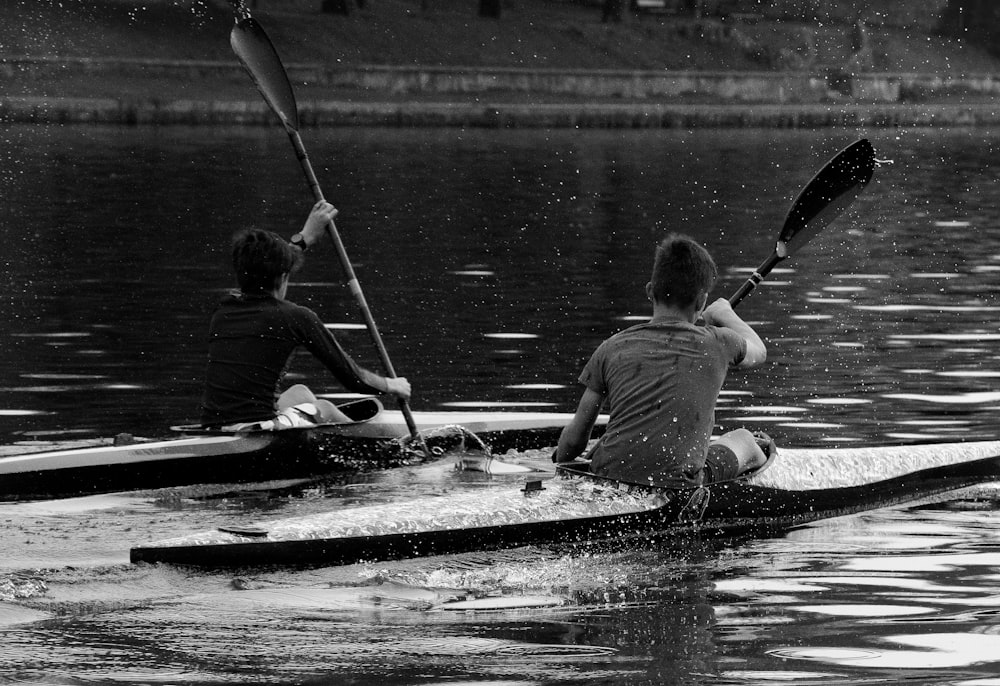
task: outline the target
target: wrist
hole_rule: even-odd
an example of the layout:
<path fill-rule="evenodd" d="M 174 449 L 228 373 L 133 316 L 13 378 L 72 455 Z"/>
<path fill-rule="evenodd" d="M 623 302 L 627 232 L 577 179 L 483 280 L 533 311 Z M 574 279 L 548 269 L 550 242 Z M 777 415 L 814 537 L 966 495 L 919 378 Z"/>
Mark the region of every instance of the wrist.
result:
<path fill-rule="evenodd" d="M 309 249 L 310 243 L 306 241 L 304 236 L 301 232 L 293 235 L 290 240 L 290 244 L 299 248 L 304 252 Z"/>

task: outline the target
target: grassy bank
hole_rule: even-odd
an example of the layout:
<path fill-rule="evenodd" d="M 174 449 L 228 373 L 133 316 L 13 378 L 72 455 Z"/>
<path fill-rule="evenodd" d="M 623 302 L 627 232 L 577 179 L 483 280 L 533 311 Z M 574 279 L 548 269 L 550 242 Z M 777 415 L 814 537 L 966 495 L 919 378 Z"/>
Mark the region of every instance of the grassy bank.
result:
<path fill-rule="evenodd" d="M 424 11 L 420 0 L 369 0 L 347 17 L 320 13 L 320 0 L 260 0 L 254 14 L 266 28 L 286 63 L 418 65 L 425 66 L 733 71 L 812 69 L 845 64 L 850 57 L 851 27 L 848 21 L 809 22 L 785 21 L 722 22 L 671 15 L 643 15 L 621 24 L 603 24 L 599 7 L 552 0 L 511 1 L 499 20 L 478 17 L 476 0 L 432 0 Z M 0 44 L 3 54 L 64 58 L 116 57 L 173 60 L 235 61 L 227 41 L 234 13 L 223 0 L 142 2 L 126 0 L 64 0 L 60 4 L 33 0 L 4 0 L 4 21 L 0 23 Z M 110 79 L 98 72 L 61 74 L 56 69 L 33 75 L 9 68 L 3 78 L 6 95 L 62 97 L 128 97 L 208 99 L 247 97 L 245 82 L 205 79 L 121 77 Z M 1000 61 L 978 48 L 933 35 L 929 29 L 883 25 L 871 28 L 873 50 L 870 68 L 877 71 L 962 74 L 1000 72 Z"/>

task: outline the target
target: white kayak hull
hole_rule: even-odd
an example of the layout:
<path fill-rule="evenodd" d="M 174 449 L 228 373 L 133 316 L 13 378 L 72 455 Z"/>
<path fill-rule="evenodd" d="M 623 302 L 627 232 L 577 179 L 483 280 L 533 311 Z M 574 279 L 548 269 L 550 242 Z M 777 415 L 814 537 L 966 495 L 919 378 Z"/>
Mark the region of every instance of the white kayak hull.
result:
<path fill-rule="evenodd" d="M 381 409 L 374 417 L 351 423 L 281 431 L 236 432 L 198 431 L 177 438 L 115 445 L 110 442 L 81 448 L 14 454 L 0 457 L 0 499 L 25 499 L 215 482 L 246 482 L 320 475 L 332 472 L 391 467 L 413 462 L 414 453 L 399 451 L 397 439 L 406 439 L 410 434 L 401 412 Z M 445 431 L 450 427 L 460 427 L 475 434 L 496 452 L 554 446 L 560 431 L 572 417 L 570 413 L 439 411 L 412 413 L 418 429 L 431 442 L 439 439 L 446 450 L 460 433 Z"/>
<path fill-rule="evenodd" d="M 1000 441 L 912 446 L 822 450 L 781 450 L 771 467 L 750 478 L 694 489 L 653 489 L 573 474 L 543 482 L 539 491 L 522 484 L 486 490 L 462 491 L 447 495 L 258 523 L 240 530 L 216 530 L 137 546 L 131 550 L 132 562 L 165 562 L 209 567 L 340 564 L 480 550 L 542 542 L 567 543 L 649 536 L 685 529 L 706 532 L 730 532 L 743 529 L 783 528 L 822 518 L 918 500 L 1000 478 Z"/>

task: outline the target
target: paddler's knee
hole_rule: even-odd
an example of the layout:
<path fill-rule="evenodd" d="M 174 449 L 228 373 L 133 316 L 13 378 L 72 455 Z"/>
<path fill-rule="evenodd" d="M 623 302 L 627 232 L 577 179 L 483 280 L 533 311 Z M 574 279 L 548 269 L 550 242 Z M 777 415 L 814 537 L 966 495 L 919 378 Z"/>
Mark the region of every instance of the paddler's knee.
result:
<path fill-rule="evenodd" d="M 767 435 L 760 432 L 756 435 L 748 430 L 741 428 L 729 432 L 719 437 L 715 443 L 730 449 L 738 461 L 738 473 L 758 468 L 766 463 L 770 455 L 775 450 L 774 443 Z"/>
<path fill-rule="evenodd" d="M 332 423 L 347 423 L 353 421 L 328 400 L 316 398 L 315 394 L 305 384 L 294 384 L 284 391 L 279 397 L 277 404 L 279 411 L 298 406 L 312 404 L 316 410 L 316 415 L 309 419 L 317 424 Z"/>
<path fill-rule="evenodd" d="M 278 399 L 277 404 L 278 409 L 283 410 L 301 404 L 317 402 L 316 397 L 308 387 L 303 384 L 296 384 L 291 386 L 281 393 Z"/>

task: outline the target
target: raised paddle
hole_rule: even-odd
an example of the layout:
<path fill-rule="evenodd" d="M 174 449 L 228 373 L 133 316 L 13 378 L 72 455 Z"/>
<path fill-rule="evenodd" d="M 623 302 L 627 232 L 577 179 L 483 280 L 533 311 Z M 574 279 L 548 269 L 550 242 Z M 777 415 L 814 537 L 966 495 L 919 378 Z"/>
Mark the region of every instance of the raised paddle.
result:
<path fill-rule="evenodd" d="M 840 152 L 825 165 L 802 190 L 791 205 L 772 254 L 761 264 L 728 301 L 734 307 L 750 294 L 778 263 L 787 258 L 845 211 L 866 186 L 872 177 L 876 162 L 873 147 L 867 139 L 860 139 Z"/>
<path fill-rule="evenodd" d="M 276 51 L 263 29 L 251 16 L 241 0 L 231 0 L 237 12 L 237 20 L 230 36 L 231 46 L 271 109 L 278 115 L 291 141 L 316 202 L 325 200 L 298 131 L 298 111 L 293 91 L 286 72 Z M 377 349 L 388 377 L 397 377 L 394 369 L 336 226 L 332 219 L 327 226 L 327 233 L 334 244 L 347 279 L 347 284 L 359 307 L 367 328 Z M 415 422 L 405 399 L 399 399 L 399 405 L 411 436 L 419 441 L 426 455 L 430 453 L 418 434 Z"/>
<path fill-rule="evenodd" d="M 772 270 L 780 261 L 784 260 L 840 215 L 851 204 L 870 181 L 876 164 L 873 148 L 868 140 L 860 139 L 840 152 L 825 165 L 802 190 L 792 204 L 777 239 L 773 253 L 761 264 L 729 300 L 731 306 L 736 307 Z M 558 449 L 552 456 L 552 462 L 558 462 Z M 703 324 L 704 320 L 699 318 L 698 323 Z"/>

